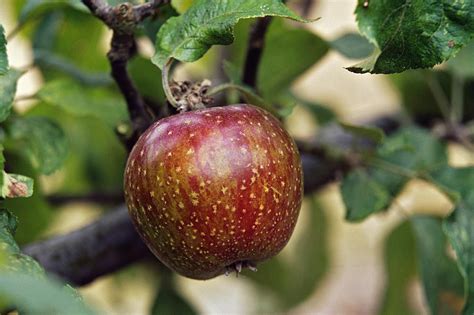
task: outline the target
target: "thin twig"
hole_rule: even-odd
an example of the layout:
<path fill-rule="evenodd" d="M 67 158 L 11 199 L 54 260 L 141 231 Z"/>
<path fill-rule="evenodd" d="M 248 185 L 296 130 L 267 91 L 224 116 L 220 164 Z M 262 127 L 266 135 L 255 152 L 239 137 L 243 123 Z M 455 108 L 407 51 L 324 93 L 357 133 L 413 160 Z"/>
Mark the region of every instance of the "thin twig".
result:
<path fill-rule="evenodd" d="M 264 47 L 265 35 L 268 28 L 272 19 L 271 17 L 265 17 L 259 19 L 253 26 L 249 38 L 246 58 L 245 59 L 244 70 L 242 80 L 243 83 L 257 90 L 257 79 L 259 66 L 263 51 Z"/>
<path fill-rule="evenodd" d="M 62 195 L 51 195 L 46 197 L 49 203 L 56 206 L 60 206 L 66 204 L 81 202 L 103 204 L 119 204 L 124 201 L 124 197 L 123 192 L 91 192 L 93 193 L 84 194 L 76 195 L 78 194 Z"/>
<path fill-rule="evenodd" d="M 124 141 L 128 148 L 130 150 L 140 135 L 151 123 L 153 119 L 142 96 L 138 91 L 130 77 L 127 70 L 127 63 L 136 53 L 136 46 L 134 32 L 138 24 L 148 17 L 156 13 L 157 8 L 169 2 L 166 0 L 156 0 L 144 4 L 133 6 L 128 3 L 124 3 L 114 7 L 110 6 L 104 0 L 83 0 L 83 3 L 89 8 L 93 15 L 100 19 L 113 30 L 113 34 L 110 51 L 107 55 L 111 66 L 111 73 L 126 101 L 133 128 L 131 136 Z"/>

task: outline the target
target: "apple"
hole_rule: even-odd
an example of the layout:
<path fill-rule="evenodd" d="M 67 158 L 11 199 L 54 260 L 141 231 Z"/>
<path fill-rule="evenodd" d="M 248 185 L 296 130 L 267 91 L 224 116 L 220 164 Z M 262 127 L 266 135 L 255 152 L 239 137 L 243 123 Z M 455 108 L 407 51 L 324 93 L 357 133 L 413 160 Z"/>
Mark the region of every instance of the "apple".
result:
<path fill-rule="evenodd" d="M 255 269 L 256 264 L 279 253 L 290 239 L 298 217 L 303 195 L 301 160 L 296 145 L 277 119 L 267 112 L 253 105 L 239 104 L 198 110 L 175 115 L 155 122 L 140 138 L 134 147 L 128 159 L 124 176 L 124 186 L 126 201 L 132 221 L 143 240 L 160 261 L 179 274 L 194 279 L 208 279 L 235 270 L 239 272 L 243 268 Z"/>

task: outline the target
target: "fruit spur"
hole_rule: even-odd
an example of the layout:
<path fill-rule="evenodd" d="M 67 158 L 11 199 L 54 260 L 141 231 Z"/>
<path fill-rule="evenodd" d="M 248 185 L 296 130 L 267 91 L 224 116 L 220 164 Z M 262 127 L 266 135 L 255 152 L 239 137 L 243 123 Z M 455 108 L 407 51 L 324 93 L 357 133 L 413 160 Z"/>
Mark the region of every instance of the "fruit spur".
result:
<path fill-rule="evenodd" d="M 277 254 L 288 242 L 294 229 L 299 213 L 303 196 L 302 172 L 300 156 L 295 143 L 276 118 L 269 113 L 253 105 L 239 104 L 191 111 L 165 118 L 154 123 L 140 138 L 134 147 L 127 162 L 124 185 L 126 200 L 131 218 L 138 232 L 151 251 L 168 267 L 181 275 L 195 279 L 208 279 L 232 271 L 240 272 L 244 268 L 255 270 L 257 264 Z"/>

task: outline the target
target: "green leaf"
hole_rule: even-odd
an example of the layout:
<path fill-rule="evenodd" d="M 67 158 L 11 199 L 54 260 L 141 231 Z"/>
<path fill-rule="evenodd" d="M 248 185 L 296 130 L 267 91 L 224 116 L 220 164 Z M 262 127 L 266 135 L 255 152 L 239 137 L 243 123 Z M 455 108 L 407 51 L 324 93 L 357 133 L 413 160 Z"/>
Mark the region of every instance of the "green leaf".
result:
<path fill-rule="evenodd" d="M 471 200 L 459 202 L 454 211 L 443 223 L 443 228 L 456 254 L 459 268 L 464 279 L 466 302 L 464 306 L 463 314 L 474 314 L 474 228 L 474 194 L 471 194 Z"/>
<path fill-rule="evenodd" d="M 361 59 L 370 56 L 374 49 L 374 46 L 364 37 L 357 33 L 347 33 L 330 42 L 331 48 L 332 48 L 344 56 L 350 59 Z"/>
<path fill-rule="evenodd" d="M 474 167 L 455 168 L 447 167 L 432 173 L 433 180 L 443 187 L 449 190 L 457 193 L 458 197 L 453 213 L 443 221 L 443 229 L 451 245 L 456 253 L 458 266 L 464 279 L 464 286 L 466 299 L 466 303 L 464 307 L 463 314 L 470 314 L 474 313 L 474 192 L 471 187 L 474 187 Z"/>
<path fill-rule="evenodd" d="M 439 170 L 432 172 L 431 176 L 436 183 L 448 190 L 455 192 L 458 196 L 458 200 L 464 200 L 470 197 L 473 192 L 474 182 L 474 167 L 467 167 L 457 168 L 446 166 Z"/>
<path fill-rule="evenodd" d="M 49 119 L 44 117 L 25 117 L 13 120 L 8 129 L 11 138 L 16 141 L 20 141 L 24 146 L 23 152 L 27 156 L 34 167 L 44 174 L 50 174 L 59 168 L 65 159 L 67 154 L 68 145 L 63 131 L 56 123 Z"/>
<path fill-rule="evenodd" d="M 8 64 L 8 59 L 6 50 L 6 46 L 7 42 L 5 37 L 4 30 L 3 26 L 0 23 L 0 75 L 3 75 L 7 73 L 9 65 Z"/>
<path fill-rule="evenodd" d="M 474 8 L 471 1 L 426 0 L 372 1 L 358 0 L 356 11 L 357 19 L 360 31 L 372 42 L 376 45 L 376 52 L 363 63 L 349 68 L 352 72 L 391 73 L 401 72 L 410 69 L 432 67 L 452 57 L 471 40 L 474 32 Z"/>
<path fill-rule="evenodd" d="M 172 315 L 176 314 L 183 315 L 192 315 L 197 314 L 196 310 L 173 288 L 163 287 L 165 288 L 160 288 L 158 294 L 155 298 L 150 315 Z"/>
<path fill-rule="evenodd" d="M 327 43 L 321 38 L 315 34 L 305 29 L 291 27 L 285 24 L 283 20 L 274 20 L 271 24 L 265 39 L 265 44 L 259 68 L 257 86 L 264 98 L 273 100 L 288 89 L 295 80 L 317 62 L 325 56 L 329 48 Z M 283 50 L 282 47 L 288 47 Z"/>
<path fill-rule="evenodd" d="M 26 176 L 15 174 L 9 174 L 3 171 L 2 179 L 3 177 L 3 183 L 1 188 L 0 197 L 5 198 L 30 197 L 33 193 L 33 179 Z"/>
<path fill-rule="evenodd" d="M 365 170 L 357 169 L 348 174 L 344 179 L 341 186 L 341 191 L 343 200 L 346 205 L 346 219 L 350 221 L 359 221 L 371 214 L 381 210 L 388 204 L 391 198 L 389 193 L 383 186 L 373 179 L 370 176 Z"/>
<path fill-rule="evenodd" d="M 288 18 L 303 22 L 307 22 L 284 5 L 281 0 L 263 0 L 259 1 L 247 0 L 239 0 L 214 2 L 205 0 L 195 0 L 193 4 L 183 15 L 170 18 L 160 29 L 157 35 L 156 48 L 156 52 L 152 59 L 153 63 L 162 68 L 168 59 L 173 58 L 185 62 L 190 62 L 195 61 L 202 57 L 209 48 L 213 45 L 228 45 L 234 40 L 233 29 L 235 25 L 239 20 L 244 19 L 268 16 L 276 16 Z"/>
<path fill-rule="evenodd" d="M 21 10 L 18 22 L 22 24 L 28 20 L 50 10 L 56 9 L 59 7 L 69 6 L 78 10 L 85 12 L 89 12 L 87 8 L 83 4 L 81 0 L 50 0 L 46 1 L 42 0 L 28 0 L 24 5 Z"/>
<path fill-rule="evenodd" d="M 85 85 L 94 86 L 104 86 L 111 85 L 113 81 L 108 73 L 102 72 L 90 72 L 82 69 L 77 66 L 67 59 L 59 55 L 46 50 L 36 49 L 35 52 L 35 63 L 47 69 L 52 70 L 56 70 L 67 75 L 72 78 Z"/>
<path fill-rule="evenodd" d="M 462 49 L 460 51 L 454 58 L 450 59 L 447 63 L 448 68 L 461 77 L 472 78 L 474 77 L 474 40 L 470 40 L 472 41 Z"/>
<path fill-rule="evenodd" d="M 11 173 L 20 173 L 34 179 L 34 194 L 28 198 L 8 198 L 4 200 L 4 206 L 12 212 L 18 219 L 21 223 L 18 227 L 15 234 L 15 240 L 20 246 L 31 242 L 37 240 L 40 235 L 45 231 L 54 220 L 54 216 L 58 213 L 49 204 L 43 194 L 42 184 L 39 178 L 39 172 L 35 171 L 23 152 L 23 146 L 19 145 L 12 148 L 7 148 L 5 155 L 8 162 L 8 168 Z M 66 172 L 64 175 L 67 176 Z"/>
<path fill-rule="evenodd" d="M 7 273 L 5 274 L 0 274 L 0 298 L 9 302 L 2 307 L 12 307 L 20 309 L 20 313 L 60 315 L 61 314 L 85 314 L 83 315 L 95 314 L 91 310 L 82 303 L 82 301 L 73 295 L 60 284 L 54 281 L 44 278 L 39 279 L 31 276 L 14 273 Z"/>
<path fill-rule="evenodd" d="M 446 315 L 451 314 L 459 314 L 462 308 L 464 302 L 463 297 L 463 280 L 454 260 L 446 254 L 446 248 L 447 241 L 442 229 L 440 220 L 434 218 L 418 216 L 411 219 L 412 228 L 415 234 L 418 257 L 418 265 L 426 299 L 433 315 L 442 314 Z"/>
<path fill-rule="evenodd" d="M 4 272 L 16 272 L 20 274 L 27 274 L 38 278 L 44 276 L 44 271 L 36 261 L 30 257 L 21 253 L 18 245 L 13 237 L 17 226 L 17 218 L 8 211 L 4 209 L 0 209 L 0 248 L 7 254 L 6 263 L 0 270 L 0 274 Z"/>
<path fill-rule="evenodd" d="M 339 125 L 346 131 L 358 137 L 360 137 L 371 140 L 375 143 L 380 143 L 384 142 L 385 134 L 382 129 L 374 127 L 360 126 L 358 126 L 341 122 L 339 122 Z"/>
<path fill-rule="evenodd" d="M 447 165 L 446 146 L 425 130 L 415 127 L 406 127 L 387 138 L 378 148 L 374 156 L 368 158 L 367 163 L 369 167 L 365 170 L 355 170 L 349 173 L 343 180 L 341 190 L 347 210 L 347 219 L 351 221 L 361 220 L 373 213 L 379 212 L 389 206 L 393 198 L 396 197 L 408 180 L 418 177 L 425 177 Z"/>
<path fill-rule="evenodd" d="M 5 74 L 0 76 L 0 122 L 4 121 L 10 114 L 12 106 L 13 101 L 16 93 L 17 82 L 23 73 L 15 69 L 11 69 Z"/>
<path fill-rule="evenodd" d="M 417 315 L 411 304 L 409 292 L 411 286 L 416 275 L 416 264 L 415 241 L 409 223 L 405 222 L 396 227 L 386 240 L 384 254 L 387 277 L 387 284 L 381 308 L 377 314 L 384 315 Z"/>
<path fill-rule="evenodd" d="M 67 79 L 51 81 L 44 85 L 38 93 L 38 97 L 42 100 L 52 105 L 62 108 L 72 114 L 80 116 L 92 116 L 101 119 L 114 129 L 119 124 L 129 121 L 128 111 L 122 98 L 116 95 L 111 93 L 105 89 L 95 89 L 85 88 L 76 82 Z"/>

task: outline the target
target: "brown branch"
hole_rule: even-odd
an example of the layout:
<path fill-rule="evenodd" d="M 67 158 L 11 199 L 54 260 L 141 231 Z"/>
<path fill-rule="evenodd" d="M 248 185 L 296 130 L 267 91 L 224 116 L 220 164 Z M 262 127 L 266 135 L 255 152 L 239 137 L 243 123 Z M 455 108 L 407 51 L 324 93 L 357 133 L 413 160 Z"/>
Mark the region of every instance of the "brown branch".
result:
<path fill-rule="evenodd" d="M 107 214 L 94 223 L 79 230 L 68 234 L 32 244 L 24 248 L 25 253 L 35 258 L 48 272 L 59 276 L 69 283 L 79 285 L 87 284 L 99 276 L 111 273 L 136 261 L 150 255 L 148 250 L 137 235 L 129 218 L 126 208 L 123 206 L 118 209 Z M 311 193 L 332 181 L 349 170 L 351 165 L 343 160 L 330 158 L 321 148 L 326 146 L 330 146 L 336 149 L 344 150 L 360 141 L 350 134 L 346 133 L 337 125 L 325 127 L 321 132 L 322 137 L 306 145 L 302 153 L 305 194 Z M 379 127 L 389 133 L 398 128 L 398 123 L 395 119 L 382 118 L 371 124 Z"/>
<path fill-rule="evenodd" d="M 136 46 L 134 33 L 138 24 L 148 17 L 154 14 L 159 7 L 169 2 L 166 0 L 156 0 L 139 5 L 133 6 L 127 2 L 114 7 L 110 6 L 103 0 L 83 0 L 83 3 L 88 7 L 92 14 L 104 22 L 107 26 L 113 30 L 113 34 L 110 51 L 107 55 L 111 66 L 111 73 L 126 101 L 132 124 L 132 135 L 123 141 L 131 149 L 141 133 L 152 123 L 152 117 L 143 98 L 139 93 L 132 81 L 127 70 L 127 63 L 136 53 Z"/>
<path fill-rule="evenodd" d="M 124 199 L 123 192 L 94 192 L 86 194 L 73 194 L 67 195 L 63 194 L 59 195 L 53 195 L 47 196 L 47 199 L 50 204 L 54 206 L 60 206 L 65 204 L 81 202 L 90 203 L 105 204 L 114 205 L 118 204 L 123 203 Z"/>
<path fill-rule="evenodd" d="M 252 87 L 257 90 L 257 79 L 259 66 L 263 51 L 264 47 L 265 35 L 268 28 L 272 19 L 271 17 L 265 17 L 257 20 L 253 26 L 249 37 L 247 50 L 247 54 L 245 60 L 242 82 L 246 85 Z"/>

